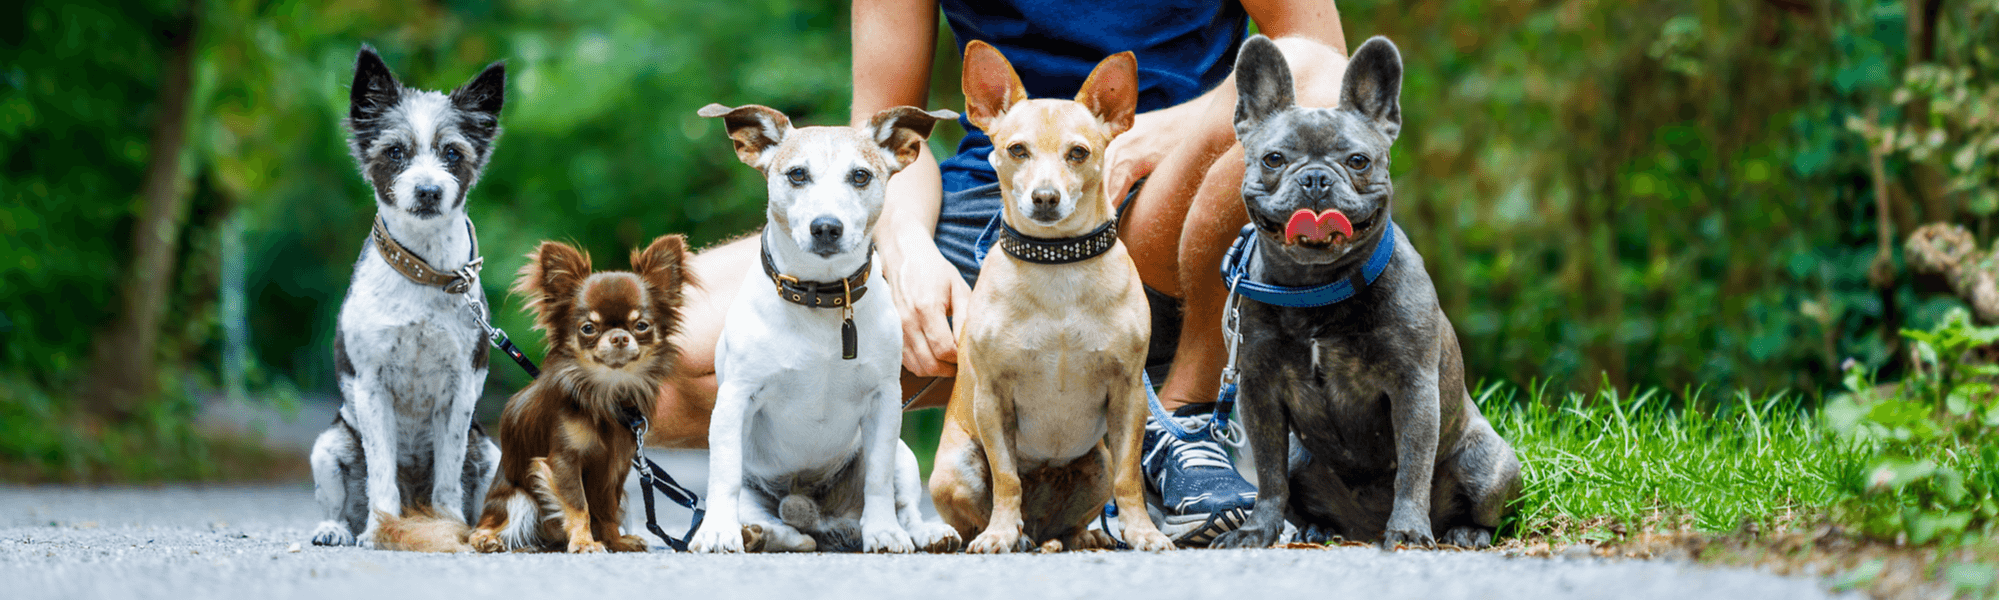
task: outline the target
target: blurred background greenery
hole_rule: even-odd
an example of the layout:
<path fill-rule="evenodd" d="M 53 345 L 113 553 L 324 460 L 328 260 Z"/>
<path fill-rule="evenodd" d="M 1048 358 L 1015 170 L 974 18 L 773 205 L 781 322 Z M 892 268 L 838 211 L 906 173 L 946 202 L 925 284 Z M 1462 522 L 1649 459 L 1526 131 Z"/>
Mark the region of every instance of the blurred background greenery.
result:
<path fill-rule="evenodd" d="M 845 120 L 850 70 L 847 3 L 821 0 L 468 1 L 87 0 L 22 3 L 0 10 L 0 478 L 216 477 L 235 455 L 186 428 L 206 398 L 232 394 L 278 404 L 333 395 L 329 335 L 373 208 L 340 129 L 356 47 L 370 42 L 409 85 L 454 88 L 491 60 L 508 60 L 509 86 L 499 150 L 469 205 L 488 258 L 485 283 L 500 324 L 539 357 L 539 344 L 505 284 L 537 239 L 572 239 L 610 263 L 654 235 L 683 231 L 701 246 L 746 232 L 761 222 L 762 182 L 735 161 L 719 128 L 693 111 L 708 102 L 771 104 L 807 124 Z M 1475 378 L 1588 389 L 1598 385 L 1817 393 L 1838 386 L 1846 358 L 1891 375 L 1905 367 L 1898 329 L 1927 327 L 1958 301 L 1943 280 L 1904 268 L 1901 239 L 1926 222 L 1963 224 L 1986 250 L 1994 247 L 1996 8 L 1992 2 L 1921 0 L 1606 1 L 1601 0 L 1341 2 L 1350 43 L 1381 33 L 1404 49 L 1406 129 L 1395 150 L 1401 221 L 1425 256 Z M 956 47 L 945 29 L 934 73 L 932 107 L 958 108 Z M 527 380 L 502 360 L 487 388 L 495 401 Z M 931 143 L 947 152 L 962 132 L 947 125 Z"/>

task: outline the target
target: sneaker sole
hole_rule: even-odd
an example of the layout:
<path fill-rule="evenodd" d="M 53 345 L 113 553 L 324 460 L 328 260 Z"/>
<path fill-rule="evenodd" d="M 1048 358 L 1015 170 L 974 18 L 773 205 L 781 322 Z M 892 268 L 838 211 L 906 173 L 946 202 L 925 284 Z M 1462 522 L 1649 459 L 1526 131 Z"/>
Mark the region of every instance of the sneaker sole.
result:
<path fill-rule="evenodd" d="M 1249 515 L 1249 511 L 1245 509 L 1229 509 L 1217 513 L 1184 515 L 1166 515 L 1159 529 L 1178 545 L 1204 547 L 1211 543 L 1215 538 L 1241 527 Z"/>

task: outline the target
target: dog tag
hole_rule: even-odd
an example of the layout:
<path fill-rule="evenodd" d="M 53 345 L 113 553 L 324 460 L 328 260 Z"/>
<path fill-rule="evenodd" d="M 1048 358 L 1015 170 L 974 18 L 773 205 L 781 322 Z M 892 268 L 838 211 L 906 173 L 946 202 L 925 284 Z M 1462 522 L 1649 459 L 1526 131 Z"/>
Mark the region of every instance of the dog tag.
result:
<path fill-rule="evenodd" d="M 858 336 L 856 327 L 851 317 L 847 316 L 843 321 L 841 330 L 843 359 L 851 360 L 857 357 L 858 347 Z"/>

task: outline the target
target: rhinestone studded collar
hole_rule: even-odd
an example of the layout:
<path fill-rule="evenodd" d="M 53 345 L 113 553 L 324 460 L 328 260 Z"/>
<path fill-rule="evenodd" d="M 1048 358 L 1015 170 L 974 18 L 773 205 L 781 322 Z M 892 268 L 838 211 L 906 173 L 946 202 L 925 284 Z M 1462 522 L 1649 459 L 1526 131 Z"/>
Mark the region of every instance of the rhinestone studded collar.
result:
<path fill-rule="evenodd" d="M 1117 220 L 1107 221 L 1089 233 L 1069 238 L 1040 238 L 1024 235 L 1002 219 L 1002 233 L 995 242 L 1006 254 L 1016 259 L 1036 264 L 1064 264 L 1078 262 L 1099 256 L 1110 250 L 1117 242 Z"/>
<path fill-rule="evenodd" d="M 462 294 L 469 290 L 483 264 L 483 258 L 479 254 L 476 231 L 469 218 L 466 223 L 471 242 L 471 252 L 469 262 L 461 269 L 450 272 L 440 271 L 394 240 L 389 233 L 381 216 L 377 215 L 371 235 L 379 253 L 387 264 L 408 279 L 419 284 L 439 288 L 450 294 Z"/>

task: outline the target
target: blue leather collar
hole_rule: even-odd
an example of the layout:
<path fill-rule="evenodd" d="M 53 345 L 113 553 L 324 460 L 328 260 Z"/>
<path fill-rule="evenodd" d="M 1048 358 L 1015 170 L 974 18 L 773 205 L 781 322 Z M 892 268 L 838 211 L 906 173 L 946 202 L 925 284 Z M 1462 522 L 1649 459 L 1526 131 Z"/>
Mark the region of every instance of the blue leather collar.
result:
<path fill-rule="evenodd" d="M 1309 287 L 1286 287 L 1257 282 L 1248 277 L 1247 270 L 1256 236 L 1255 225 L 1245 225 L 1238 238 L 1230 247 L 1221 264 L 1221 276 L 1233 293 L 1270 305 L 1289 307 L 1316 307 L 1334 304 L 1352 297 L 1358 291 L 1350 278 L 1343 278 L 1332 283 Z M 1362 286 L 1372 284 L 1385 270 L 1394 254 L 1395 239 L 1399 228 L 1390 220 L 1388 226 L 1362 270 Z"/>

